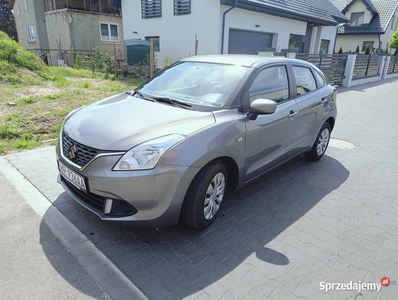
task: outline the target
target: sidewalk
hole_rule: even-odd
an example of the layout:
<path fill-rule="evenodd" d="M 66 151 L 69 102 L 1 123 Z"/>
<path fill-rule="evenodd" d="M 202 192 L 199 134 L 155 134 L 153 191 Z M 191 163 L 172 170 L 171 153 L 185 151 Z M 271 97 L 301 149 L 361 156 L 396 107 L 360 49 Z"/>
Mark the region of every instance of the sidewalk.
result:
<path fill-rule="evenodd" d="M 0 171 L 0 199 L 0 237 L 0 299 L 7 299 L 111 299 L 91 276 L 65 248 L 60 241 L 52 232 L 47 225 L 24 200 L 22 196 Z"/>

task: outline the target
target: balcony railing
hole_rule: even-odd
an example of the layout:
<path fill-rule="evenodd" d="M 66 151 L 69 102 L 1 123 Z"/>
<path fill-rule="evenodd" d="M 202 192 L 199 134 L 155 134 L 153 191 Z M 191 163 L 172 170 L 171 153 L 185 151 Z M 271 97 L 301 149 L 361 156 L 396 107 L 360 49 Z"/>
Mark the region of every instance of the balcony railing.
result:
<path fill-rule="evenodd" d="M 59 10 L 64 9 L 69 9 L 82 11 L 92 13 L 98 13 L 121 16 L 121 9 L 109 6 L 107 0 L 45 0 L 45 11 L 47 12 Z"/>

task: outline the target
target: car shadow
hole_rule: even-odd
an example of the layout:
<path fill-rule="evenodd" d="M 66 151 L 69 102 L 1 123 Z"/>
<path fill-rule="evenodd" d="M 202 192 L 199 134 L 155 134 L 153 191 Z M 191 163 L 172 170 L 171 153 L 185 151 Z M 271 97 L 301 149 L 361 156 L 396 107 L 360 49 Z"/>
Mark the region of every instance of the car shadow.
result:
<path fill-rule="evenodd" d="M 349 172 L 340 162 L 329 156 L 325 155 L 318 163 L 309 162 L 302 157 L 298 157 L 279 168 L 263 176 L 244 188 L 228 195 L 224 201 L 217 219 L 210 227 L 202 231 L 194 230 L 183 224 L 157 230 L 138 229 L 128 226 L 102 221 L 97 216 L 83 208 L 65 194 L 61 194 L 53 204 L 90 240 L 150 299 L 171 299 L 188 297 L 205 289 L 210 294 L 216 291 L 209 288 L 216 282 L 224 280 L 223 287 L 237 283 L 230 280 L 230 273 L 237 274 L 237 279 L 244 283 L 241 278 L 254 270 L 259 270 L 264 273 L 276 266 L 287 268 L 294 266 L 289 258 L 290 248 L 281 242 L 287 235 L 284 231 L 295 227 L 302 223 L 301 218 L 315 207 L 324 198 L 342 185 L 349 176 Z M 69 279 L 62 269 L 57 268 L 57 263 L 48 255 L 49 259 L 60 274 Z M 50 253 L 51 249 L 44 248 L 45 253 Z"/>

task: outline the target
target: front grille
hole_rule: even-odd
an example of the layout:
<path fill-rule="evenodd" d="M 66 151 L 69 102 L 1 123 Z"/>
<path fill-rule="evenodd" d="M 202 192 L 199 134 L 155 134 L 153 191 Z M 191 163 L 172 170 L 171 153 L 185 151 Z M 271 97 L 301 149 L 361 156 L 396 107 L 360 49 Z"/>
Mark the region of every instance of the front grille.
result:
<path fill-rule="evenodd" d="M 105 198 L 91 193 L 86 193 L 80 190 L 73 185 L 71 184 L 61 176 L 61 177 L 63 181 L 68 187 L 75 194 L 83 201 L 89 205 L 93 208 L 99 213 L 103 213 L 103 209 L 105 204 Z"/>
<path fill-rule="evenodd" d="M 68 159 L 81 167 L 85 165 L 97 155 L 100 151 L 100 150 L 89 147 L 79 143 L 70 138 L 67 134 L 62 134 L 62 149 L 64 156 L 68 158 Z M 71 147 L 72 147 L 75 146 L 75 154 L 74 152 L 75 157 L 71 156 L 69 152 L 70 152 Z"/>

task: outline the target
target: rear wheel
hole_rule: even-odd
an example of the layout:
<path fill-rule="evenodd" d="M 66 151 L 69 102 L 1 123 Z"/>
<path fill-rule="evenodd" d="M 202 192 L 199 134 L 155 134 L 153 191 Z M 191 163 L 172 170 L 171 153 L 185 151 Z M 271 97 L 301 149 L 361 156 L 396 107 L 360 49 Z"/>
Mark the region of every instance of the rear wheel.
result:
<path fill-rule="evenodd" d="M 209 226 L 215 219 L 218 213 L 226 191 L 227 177 L 227 170 L 224 164 L 220 162 L 215 162 L 210 164 L 200 171 L 191 184 L 185 197 L 185 198 L 182 210 L 182 220 L 188 225 L 197 229 L 203 229 Z"/>
<path fill-rule="evenodd" d="M 330 139 L 331 129 L 330 124 L 326 122 L 321 129 L 317 137 L 316 141 L 315 141 L 311 150 L 305 153 L 306 158 L 312 161 L 318 161 L 324 154 L 325 153 L 329 143 Z"/>

